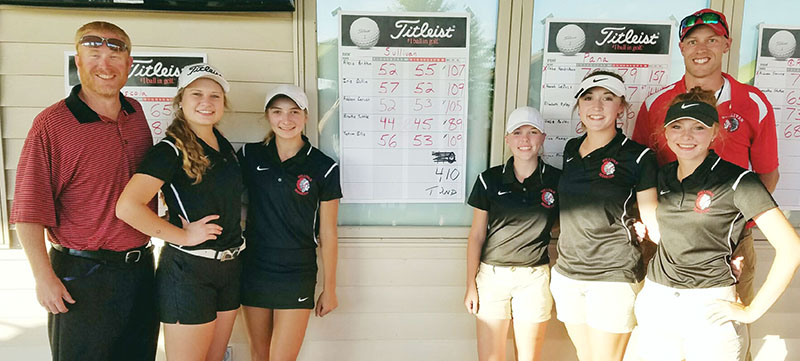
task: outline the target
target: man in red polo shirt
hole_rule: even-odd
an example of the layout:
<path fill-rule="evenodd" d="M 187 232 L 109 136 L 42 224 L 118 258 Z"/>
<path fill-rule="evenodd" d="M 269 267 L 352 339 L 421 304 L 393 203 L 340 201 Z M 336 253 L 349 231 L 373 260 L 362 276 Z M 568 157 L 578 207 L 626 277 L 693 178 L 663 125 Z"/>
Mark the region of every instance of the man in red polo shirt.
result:
<path fill-rule="evenodd" d="M 155 360 L 158 325 L 155 311 L 153 258 L 149 238 L 116 218 L 114 211 L 117 199 L 153 141 L 140 104 L 120 93 L 132 64 L 130 39 L 121 28 L 107 22 L 93 22 L 83 25 L 76 33 L 76 63 L 82 83 L 73 88 L 69 96 L 45 109 L 35 118 L 24 145 L 17 170 L 15 197 L 11 217 L 33 270 L 38 301 L 48 312 L 48 330 L 53 360 Z M 48 256 L 45 243 L 45 233 L 52 246 Z"/>
<path fill-rule="evenodd" d="M 676 160 L 674 153 L 668 148 L 663 131 L 663 123 L 669 104 L 675 96 L 698 86 L 716 93 L 719 118 L 722 128 L 719 139 L 711 145 L 718 155 L 728 161 L 757 173 L 762 182 L 770 192 L 774 191 L 779 178 L 776 129 L 773 108 L 763 93 L 755 87 L 740 83 L 728 74 L 722 72 L 722 57 L 730 50 L 731 42 L 727 21 L 723 14 L 710 9 L 702 9 L 683 19 L 680 24 L 680 49 L 684 59 L 686 74 L 681 80 L 648 97 L 642 105 L 636 121 L 632 138 L 656 151 L 658 161 L 662 165 Z M 756 261 L 751 231 L 748 227 L 740 237 L 733 258 L 743 257 L 743 267 L 737 286 L 737 291 L 743 303 L 748 305 L 754 297 L 753 282 Z"/>

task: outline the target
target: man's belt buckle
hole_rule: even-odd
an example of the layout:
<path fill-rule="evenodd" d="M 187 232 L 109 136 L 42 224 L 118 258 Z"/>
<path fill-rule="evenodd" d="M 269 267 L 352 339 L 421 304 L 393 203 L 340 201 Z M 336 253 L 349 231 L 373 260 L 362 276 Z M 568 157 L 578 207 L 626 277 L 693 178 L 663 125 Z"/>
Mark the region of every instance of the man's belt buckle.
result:
<path fill-rule="evenodd" d="M 229 248 L 228 250 L 220 251 L 220 256 L 219 261 L 222 262 L 230 260 L 233 260 L 237 255 L 239 253 L 238 250 L 239 249 L 232 251 Z"/>
<path fill-rule="evenodd" d="M 131 250 L 133 251 L 128 251 L 125 255 L 125 263 L 136 263 L 140 260 L 142 252 L 141 250 Z"/>

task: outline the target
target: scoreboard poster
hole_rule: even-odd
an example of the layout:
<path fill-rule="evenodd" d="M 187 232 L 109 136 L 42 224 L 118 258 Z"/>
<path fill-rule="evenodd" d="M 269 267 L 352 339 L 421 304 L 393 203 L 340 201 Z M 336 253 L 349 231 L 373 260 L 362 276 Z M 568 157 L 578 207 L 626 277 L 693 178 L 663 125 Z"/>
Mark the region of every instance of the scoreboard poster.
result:
<path fill-rule="evenodd" d="M 545 130 L 547 137 L 544 147 L 545 162 L 561 168 L 563 151 L 567 140 L 583 134 L 578 114 L 573 109 L 577 101 L 574 97 L 583 78 L 589 72 L 601 69 L 614 71 L 622 76 L 626 89 L 625 98 L 629 104 L 621 118 L 617 120 L 617 125 L 626 135 L 631 136 L 638 111 L 645 98 L 670 84 L 669 77 L 674 24 L 670 22 L 620 22 L 550 19 L 546 20 L 540 110 L 545 120 Z"/>
<path fill-rule="evenodd" d="M 339 12 L 340 28 L 338 54 L 339 65 L 340 127 L 339 131 L 343 202 L 360 203 L 464 203 L 466 189 L 465 176 L 466 172 L 469 56 L 469 15 L 446 13 L 383 13 Z"/>
<path fill-rule="evenodd" d="M 757 51 L 754 85 L 764 93 L 773 107 L 777 132 L 780 178 L 773 196 L 783 210 L 800 210 L 800 49 L 797 45 L 800 40 L 800 27 L 794 26 L 760 24 Z"/>

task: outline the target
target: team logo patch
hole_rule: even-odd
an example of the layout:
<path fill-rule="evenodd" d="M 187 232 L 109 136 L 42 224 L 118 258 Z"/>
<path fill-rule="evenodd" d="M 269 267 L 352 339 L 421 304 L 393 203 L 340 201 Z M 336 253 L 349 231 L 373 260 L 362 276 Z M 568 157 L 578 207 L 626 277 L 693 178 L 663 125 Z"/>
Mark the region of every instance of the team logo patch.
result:
<path fill-rule="evenodd" d="M 694 211 L 698 213 L 706 213 L 709 209 L 712 203 L 713 193 L 710 191 L 705 190 L 698 192 L 696 200 Z"/>
<path fill-rule="evenodd" d="M 738 130 L 743 121 L 742 117 L 735 113 L 734 113 L 726 117 L 723 123 L 723 127 L 727 132 L 732 133 Z"/>
<path fill-rule="evenodd" d="M 551 189 L 542 189 L 541 192 L 541 205 L 546 208 L 553 208 L 553 207 L 555 203 L 555 191 Z"/>
<path fill-rule="evenodd" d="M 613 178 L 616 168 L 617 161 L 611 158 L 607 158 L 603 160 L 603 163 L 600 170 L 599 176 L 606 179 Z"/>
<path fill-rule="evenodd" d="M 296 183 L 296 187 L 295 192 L 301 195 L 307 195 L 311 185 L 310 182 L 311 182 L 311 178 L 307 175 L 299 175 Z"/>
<path fill-rule="evenodd" d="M 739 128 L 739 121 L 735 118 L 730 118 L 726 119 L 723 125 L 724 129 L 726 129 L 729 133 L 734 132 Z"/>

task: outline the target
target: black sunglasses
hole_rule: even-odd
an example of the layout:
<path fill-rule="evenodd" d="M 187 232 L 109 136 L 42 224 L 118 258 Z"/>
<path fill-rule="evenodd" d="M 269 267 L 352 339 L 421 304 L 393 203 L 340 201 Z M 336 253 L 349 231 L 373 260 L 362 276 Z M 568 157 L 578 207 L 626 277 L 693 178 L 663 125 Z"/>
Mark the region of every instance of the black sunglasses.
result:
<path fill-rule="evenodd" d="M 118 52 L 126 51 L 128 48 L 127 44 L 122 40 L 114 38 L 106 38 L 94 35 L 86 35 L 80 38 L 79 43 L 81 45 L 92 48 L 98 48 L 105 44 L 110 50 Z"/>

